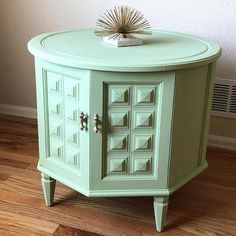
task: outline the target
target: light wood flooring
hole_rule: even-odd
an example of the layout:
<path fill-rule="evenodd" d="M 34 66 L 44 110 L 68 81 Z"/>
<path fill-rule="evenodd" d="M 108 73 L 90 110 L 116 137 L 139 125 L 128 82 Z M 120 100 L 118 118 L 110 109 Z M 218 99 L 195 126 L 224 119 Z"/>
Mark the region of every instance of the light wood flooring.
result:
<path fill-rule="evenodd" d="M 152 197 L 108 198 L 88 198 L 57 182 L 55 197 L 55 203 L 53 207 L 46 207 L 44 201 L 41 189 L 40 174 L 36 169 L 38 157 L 37 132 L 36 121 L 30 119 L 0 116 L 0 236 L 25 235 L 23 236 L 40 235 L 45 236 L 49 235 L 60 236 L 94 236 L 98 235 L 119 236 L 135 236 L 174 235 L 178 236 L 191 235 L 236 235 L 236 153 L 214 149 L 208 149 L 207 158 L 209 165 L 207 170 L 184 186 L 171 196 L 165 230 L 162 234 L 155 231 Z"/>

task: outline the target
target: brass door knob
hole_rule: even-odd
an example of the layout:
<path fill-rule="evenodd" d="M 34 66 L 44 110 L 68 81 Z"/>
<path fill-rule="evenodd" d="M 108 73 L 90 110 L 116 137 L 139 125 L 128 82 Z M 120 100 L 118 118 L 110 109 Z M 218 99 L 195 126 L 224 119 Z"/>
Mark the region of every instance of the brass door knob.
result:
<path fill-rule="evenodd" d="M 83 112 L 80 112 L 80 117 L 79 115 L 80 119 L 80 130 L 83 131 L 86 127 L 84 124 L 84 123 L 86 119 L 86 118 Z"/>
<path fill-rule="evenodd" d="M 95 133 L 98 133 L 100 129 L 99 128 L 99 115 L 97 114 L 95 114 L 93 118 L 94 120 L 94 129 L 93 129 Z"/>

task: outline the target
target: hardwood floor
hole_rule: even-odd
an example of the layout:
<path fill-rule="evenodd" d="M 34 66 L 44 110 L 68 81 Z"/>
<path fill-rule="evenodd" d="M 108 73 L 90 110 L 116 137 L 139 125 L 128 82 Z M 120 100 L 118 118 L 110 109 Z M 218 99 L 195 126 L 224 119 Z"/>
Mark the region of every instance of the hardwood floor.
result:
<path fill-rule="evenodd" d="M 26 235 L 82 236 L 112 235 L 117 236 L 135 236 L 174 235 L 178 236 L 187 235 L 236 235 L 236 153 L 214 149 L 208 149 L 207 158 L 210 167 L 196 178 L 191 181 L 171 196 L 165 230 L 162 234 L 156 232 L 154 222 L 154 215 L 151 197 L 129 198 L 88 198 L 57 182 L 55 197 L 55 203 L 53 207 L 46 207 L 44 201 L 41 189 L 40 174 L 36 169 L 38 157 L 37 132 L 36 121 L 30 119 L 0 116 L 0 236 Z"/>

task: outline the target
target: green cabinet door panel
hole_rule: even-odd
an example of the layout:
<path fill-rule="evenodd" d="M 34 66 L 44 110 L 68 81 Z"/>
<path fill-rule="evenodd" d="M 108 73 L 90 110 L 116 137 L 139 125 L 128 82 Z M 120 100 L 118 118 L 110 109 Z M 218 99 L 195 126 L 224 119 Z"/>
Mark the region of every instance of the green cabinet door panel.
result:
<path fill-rule="evenodd" d="M 117 48 L 103 43 L 101 38 L 95 36 L 92 29 L 49 33 L 37 36 L 28 43 L 28 49 L 35 57 L 38 125 L 39 139 L 39 157 L 38 168 L 42 173 L 42 184 L 46 205 L 52 207 L 56 180 L 87 196 L 101 197 L 116 196 L 153 196 L 156 227 L 159 232 L 163 230 L 168 204 L 168 196 L 186 183 L 208 166 L 205 159 L 212 93 L 216 63 L 221 54 L 221 49 L 217 44 L 203 39 L 184 34 L 154 30 L 152 36 L 143 36 L 144 44 L 140 46 Z"/>
<path fill-rule="evenodd" d="M 98 114 L 100 118 L 100 130 L 98 133 L 92 132 L 90 136 L 90 166 L 91 170 L 90 175 L 90 187 L 91 191 L 98 194 L 103 191 L 109 190 L 111 195 L 113 189 L 115 194 L 127 193 L 129 191 L 146 193 L 154 191 L 158 188 L 163 189 L 167 188 L 167 169 L 169 157 L 170 129 L 171 131 L 173 98 L 174 94 L 175 72 L 155 73 L 117 73 L 92 71 L 90 80 L 91 88 L 90 92 L 91 96 L 91 115 Z M 94 120 L 90 119 L 90 126 L 94 126 Z"/>
<path fill-rule="evenodd" d="M 77 185 L 77 188 L 88 189 L 89 185 L 88 178 L 89 163 L 87 158 L 89 149 L 89 133 L 86 131 L 87 127 L 82 131 L 80 129 L 80 113 L 82 110 L 86 117 L 89 113 L 89 107 L 88 105 L 90 97 L 88 93 L 89 87 L 89 75 L 88 71 L 62 68 L 56 65 L 46 62 L 40 60 L 36 60 L 37 99 L 38 104 L 38 114 L 39 136 L 40 152 L 39 169 L 47 167 L 46 168 L 57 175 L 59 174 L 64 178 L 71 182 L 72 185 Z M 87 126 L 86 121 L 83 125 Z"/>

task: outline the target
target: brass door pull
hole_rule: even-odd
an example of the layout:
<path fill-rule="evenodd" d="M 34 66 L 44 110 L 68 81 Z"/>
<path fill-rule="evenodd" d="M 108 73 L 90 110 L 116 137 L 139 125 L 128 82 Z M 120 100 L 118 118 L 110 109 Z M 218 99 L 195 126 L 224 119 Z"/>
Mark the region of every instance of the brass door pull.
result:
<path fill-rule="evenodd" d="M 98 133 L 99 129 L 100 130 L 98 126 L 99 126 L 99 115 L 97 114 L 95 114 L 93 118 L 94 120 L 94 129 L 93 129 L 95 133 Z"/>
<path fill-rule="evenodd" d="M 79 115 L 80 119 L 80 130 L 83 131 L 86 127 L 84 124 L 84 123 L 86 119 L 86 117 L 83 112 L 80 112 L 80 117 Z"/>

